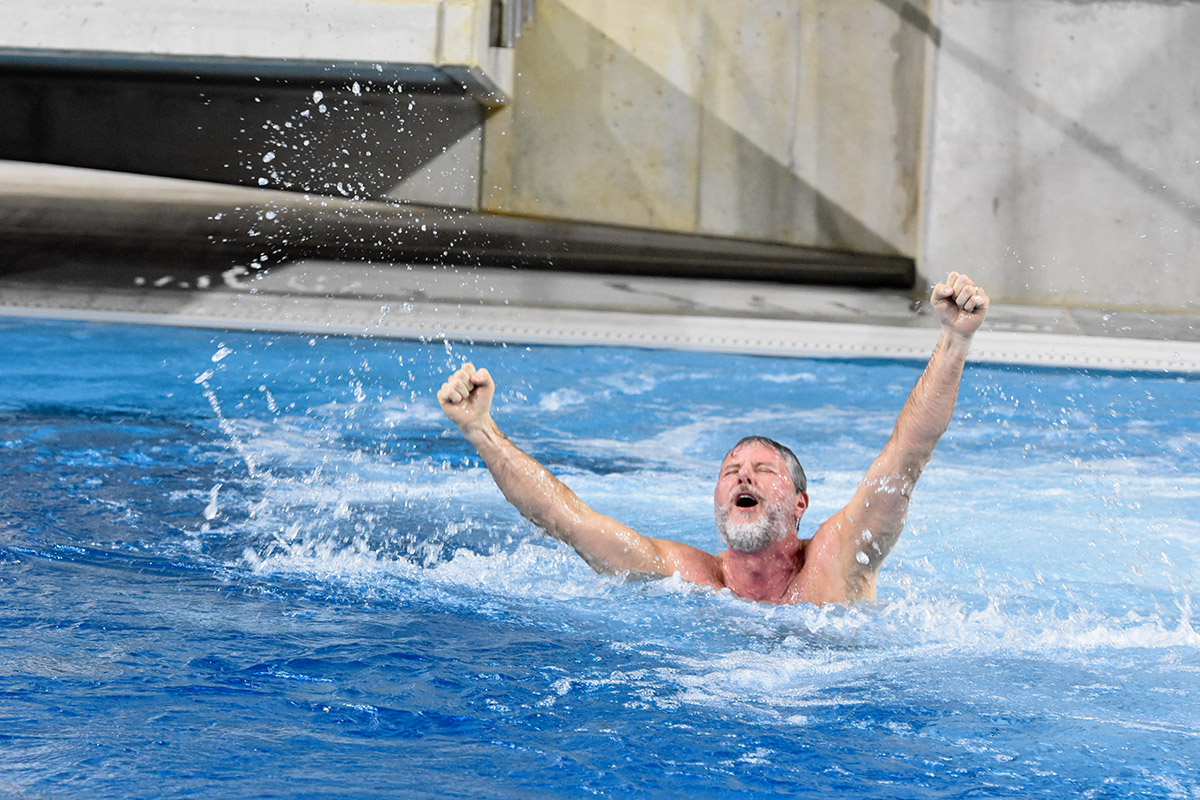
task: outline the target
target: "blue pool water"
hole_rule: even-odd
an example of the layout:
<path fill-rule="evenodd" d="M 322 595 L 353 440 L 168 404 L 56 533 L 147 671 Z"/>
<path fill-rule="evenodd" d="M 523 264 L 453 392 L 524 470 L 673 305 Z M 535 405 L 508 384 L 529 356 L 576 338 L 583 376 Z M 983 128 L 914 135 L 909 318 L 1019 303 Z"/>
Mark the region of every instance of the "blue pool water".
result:
<path fill-rule="evenodd" d="M 442 418 L 433 395 L 444 370 L 466 358 L 490 367 L 499 384 L 496 415 L 503 428 L 598 508 L 642 531 L 717 550 L 710 497 L 718 459 L 742 433 L 761 432 L 794 445 L 809 472 L 812 503 L 805 534 L 846 500 L 883 441 L 921 365 L 907 362 L 802 360 L 617 349 L 500 347 L 16 320 L 0 322 L 0 480 L 0 797 L 766 797 L 1200 798 L 1200 636 L 1193 620 L 1200 552 L 1200 378 L 970 366 L 955 420 L 917 490 L 909 527 L 881 574 L 878 603 L 851 607 L 765 607 L 672 580 L 630 583 L 596 575 L 562 546 L 542 538 L 506 505 L 475 457 Z"/>

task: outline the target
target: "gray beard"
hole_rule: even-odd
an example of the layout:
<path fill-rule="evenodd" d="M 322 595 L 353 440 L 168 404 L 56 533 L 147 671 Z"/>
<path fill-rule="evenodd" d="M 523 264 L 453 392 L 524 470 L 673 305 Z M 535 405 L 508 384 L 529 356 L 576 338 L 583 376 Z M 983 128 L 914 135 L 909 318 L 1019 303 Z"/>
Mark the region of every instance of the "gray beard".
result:
<path fill-rule="evenodd" d="M 731 549 L 741 552 L 750 553 L 759 551 L 791 534 L 788 528 L 785 509 L 780 504 L 766 507 L 766 512 L 756 522 L 742 523 L 730 523 L 724 509 L 715 506 L 716 526 L 721 537 Z"/>

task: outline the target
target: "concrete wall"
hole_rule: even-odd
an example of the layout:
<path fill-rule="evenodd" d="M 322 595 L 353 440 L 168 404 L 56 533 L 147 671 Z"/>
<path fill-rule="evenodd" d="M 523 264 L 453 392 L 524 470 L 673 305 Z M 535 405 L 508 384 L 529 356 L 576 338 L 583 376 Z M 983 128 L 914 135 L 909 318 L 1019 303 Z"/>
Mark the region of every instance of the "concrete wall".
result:
<path fill-rule="evenodd" d="M 619 0 L 540 0 L 536 18 L 519 42 L 513 103 L 490 118 L 484 142 L 483 207 L 506 212 L 746 237 L 914 257 L 929 280 L 952 269 L 970 269 L 1000 302 L 1153 309 L 1195 309 L 1200 295 L 1200 73 L 1200 3 L 1183 0 L 1003 0 L 840 0 L 665 0 L 650 4 Z"/>
<path fill-rule="evenodd" d="M 930 276 L 965 267 L 1001 301 L 1147 309 L 1196 309 L 1200 303 L 1200 43 L 1200 2 L 1087 2 L 1083 0 L 941 0 L 936 19 L 940 40 L 934 69 L 925 219 L 917 269 Z"/>
<path fill-rule="evenodd" d="M 536 15 L 518 42 L 513 103 L 490 118 L 485 133 L 482 207 L 503 212 L 753 238 L 883 254 L 913 255 L 917 249 L 920 154 L 928 37 L 887 3 L 874 0 L 672 0 L 539 0 Z"/>
<path fill-rule="evenodd" d="M 380 91 L 362 99 L 343 88 L 323 86 L 331 112 L 304 147 L 274 137 L 272 125 L 313 105 L 311 87 L 292 81 L 270 96 L 257 84 L 178 90 L 119 81 L 101 93 L 104 75 L 61 84 L 52 76 L 0 79 L 0 103 L 10 116 L 0 138 L 4 157 L 110 167 L 306 190 L 479 207 L 511 214 L 730 236 L 913 258 L 929 280 L 951 269 L 969 269 L 1000 301 L 1123 308 L 1196 309 L 1200 297 L 1200 1 L 1174 0 L 541 0 L 512 52 L 482 45 L 488 0 L 269 0 L 250 6 L 227 0 L 20 2 L 0 32 L 0 67 L 7 52 L 112 50 L 276 59 L 423 61 L 478 70 L 516 58 L 509 103 L 485 119 L 482 107 L 431 96 L 416 104 Z"/>

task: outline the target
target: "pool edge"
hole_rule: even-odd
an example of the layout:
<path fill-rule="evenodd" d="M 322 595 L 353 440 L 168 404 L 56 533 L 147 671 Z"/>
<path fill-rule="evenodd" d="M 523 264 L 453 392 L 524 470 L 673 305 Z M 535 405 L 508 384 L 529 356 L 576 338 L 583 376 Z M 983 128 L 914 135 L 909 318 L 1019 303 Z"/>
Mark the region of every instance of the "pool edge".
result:
<path fill-rule="evenodd" d="M 91 293 L 84 304 L 51 304 L 44 299 L 25 305 L 12 296 L 0 299 L 0 317 L 54 319 L 256 331 L 478 343 L 619 346 L 797 357 L 927 359 L 937 340 L 936 323 L 929 317 L 907 325 L 792 319 L 780 319 L 514 306 L 460 305 L 453 308 L 414 307 L 397 309 L 373 299 L 243 294 L 198 296 L 168 311 L 138 306 L 127 297 L 120 303 Z M 1099 369 L 1113 371 L 1200 372 L 1200 342 L 984 329 L 975 336 L 970 361 L 980 363 Z"/>

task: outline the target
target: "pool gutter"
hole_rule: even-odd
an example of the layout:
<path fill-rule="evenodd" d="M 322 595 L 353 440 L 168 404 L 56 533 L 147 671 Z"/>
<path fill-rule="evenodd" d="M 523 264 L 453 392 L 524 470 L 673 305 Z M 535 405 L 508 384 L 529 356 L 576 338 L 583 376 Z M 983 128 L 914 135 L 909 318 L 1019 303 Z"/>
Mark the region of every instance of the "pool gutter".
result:
<path fill-rule="evenodd" d="M 309 261 L 253 272 L 242 267 L 210 272 L 128 263 L 97 270 L 82 262 L 0 276 L 0 317 L 39 317 L 178 326 L 479 343 L 624 346 L 783 356 L 926 359 L 937 340 L 937 323 L 928 309 L 914 308 L 906 292 L 735 282 L 525 272 L 482 267 L 435 267 L 427 265 L 369 265 Z M 1102 335 L 1082 333 L 1087 327 L 1065 310 L 1003 306 L 993 309 L 986 328 L 977 335 L 970 358 L 975 362 L 1130 371 L 1200 372 L 1200 341 L 1168 337 L 1172 329 L 1186 338 L 1197 330 L 1191 317 L 1170 320 L 1138 337 L 1129 325 L 1114 325 Z M 87 276 L 104 275 L 102 283 Z"/>

